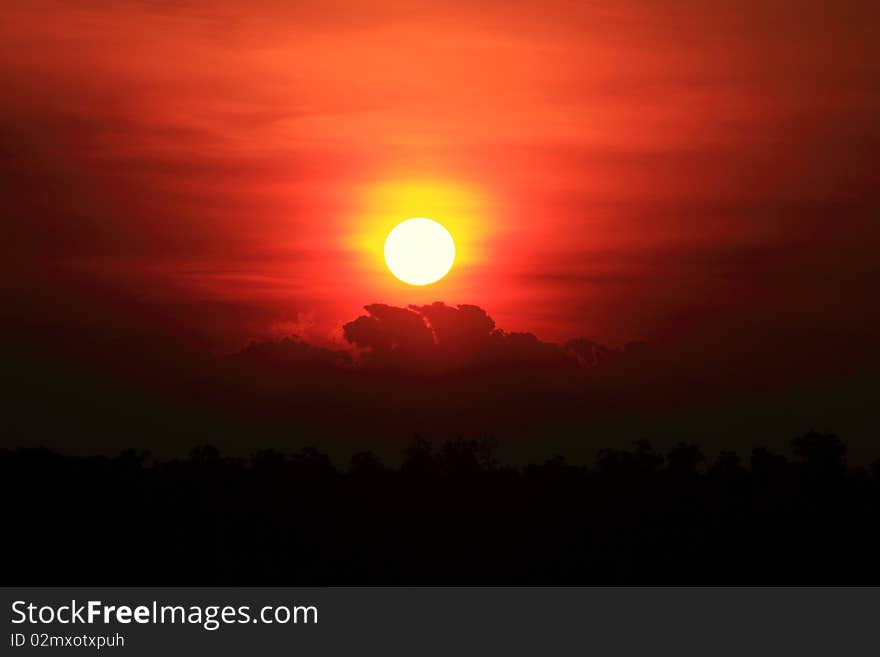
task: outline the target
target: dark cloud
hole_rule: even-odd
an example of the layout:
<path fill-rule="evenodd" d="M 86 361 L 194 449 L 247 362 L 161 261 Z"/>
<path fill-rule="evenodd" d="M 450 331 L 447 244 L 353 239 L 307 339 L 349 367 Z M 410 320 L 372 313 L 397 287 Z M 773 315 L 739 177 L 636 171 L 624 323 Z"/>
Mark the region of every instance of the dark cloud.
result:
<path fill-rule="evenodd" d="M 374 366 L 392 363 L 412 369 L 438 370 L 484 368 L 484 371 L 511 367 L 572 368 L 579 362 L 558 345 L 541 341 L 532 333 L 508 332 L 495 328 L 495 321 L 480 307 L 468 304 L 452 306 L 439 302 L 428 305 L 401 308 L 380 304 L 364 306 L 368 313 L 344 325 L 344 336 L 352 345 L 369 350 L 364 362 Z"/>
<path fill-rule="evenodd" d="M 391 352 L 415 353 L 427 351 L 434 343 L 432 331 L 420 314 L 412 310 L 390 306 L 385 304 L 372 304 L 364 307 L 368 314 L 344 325 L 343 329 L 346 340 L 357 346 L 370 349 L 378 353 Z"/>
<path fill-rule="evenodd" d="M 121 334 L 108 325 L 102 333 L 79 334 L 45 329 L 8 333 L 7 344 L 15 345 L 6 374 L 15 384 L 8 394 L 10 412 L 4 416 L 6 445 L 44 445 L 64 451 L 116 450 L 131 445 L 169 454 L 206 440 L 232 451 L 267 446 L 289 449 L 308 443 L 339 454 L 368 449 L 391 455 L 416 434 L 431 438 L 495 436 L 508 458 L 530 460 L 557 453 L 590 459 L 597 447 L 624 446 L 645 437 L 665 446 L 687 438 L 711 452 L 715 444 L 745 449 L 760 443 L 784 447 L 788 437 L 813 427 L 835 429 L 846 435 L 856 459 L 876 456 L 871 419 L 875 406 L 870 397 L 870 359 L 841 362 L 842 352 L 829 362 L 823 349 L 840 350 L 839 342 L 752 352 L 737 344 L 652 345 L 635 342 L 616 348 L 582 336 L 560 344 L 543 341 L 533 334 L 500 330 L 484 309 L 471 305 L 455 306 L 439 303 L 408 308 L 372 303 L 363 315 L 344 326 L 351 347 L 325 347 L 298 336 L 257 341 L 231 355 L 218 357 L 185 348 L 180 341 L 153 334 Z M 867 354 L 873 350 L 872 343 L 852 345 Z"/>
<path fill-rule="evenodd" d="M 484 346 L 493 336 L 498 337 L 501 333 L 494 332 L 495 322 L 483 309 L 473 305 L 462 305 L 452 307 L 440 302 L 436 302 L 430 305 L 411 306 L 412 310 L 421 314 L 425 319 L 433 332 L 436 342 L 444 351 L 451 352 L 466 351 Z"/>

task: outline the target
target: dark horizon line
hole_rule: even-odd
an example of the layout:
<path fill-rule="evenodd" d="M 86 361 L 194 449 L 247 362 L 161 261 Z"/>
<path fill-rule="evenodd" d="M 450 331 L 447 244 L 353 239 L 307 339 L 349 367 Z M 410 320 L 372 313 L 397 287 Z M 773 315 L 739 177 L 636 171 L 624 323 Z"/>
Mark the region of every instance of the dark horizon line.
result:
<path fill-rule="evenodd" d="M 720 448 L 711 462 L 700 445 L 682 440 L 664 452 L 656 451 L 651 441 L 643 439 L 632 441 L 632 449 L 599 448 L 592 463 L 569 462 L 565 454 L 554 454 L 545 460 L 521 464 L 503 463 L 495 458 L 494 453 L 500 443 L 495 438 L 472 439 L 460 437 L 442 440 L 428 440 L 417 434 L 402 451 L 399 466 L 389 465 L 371 449 L 352 452 L 346 467 L 338 468 L 331 457 L 314 445 L 306 445 L 294 451 L 282 451 L 273 447 L 255 449 L 245 456 L 223 454 L 220 448 L 210 443 L 195 444 L 185 456 L 160 457 L 148 449 L 126 447 L 113 454 L 102 453 L 84 454 L 65 453 L 43 446 L 0 447 L 0 458 L 38 455 L 53 458 L 82 461 L 122 461 L 144 467 L 156 468 L 176 463 L 225 464 L 253 468 L 256 464 L 270 460 L 282 464 L 294 465 L 306 462 L 325 464 L 338 474 L 350 474 L 359 462 L 392 473 L 400 473 L 414 454 L 426 462 L 433 461 L 435 465 L 452 455 L 472 461 L 484 471 L 505 470 L 522 474 L 533 468 L 554 467 L 578 470 L 585 474 L 603 471 L 611 467 L 636 467 L 646 472 L 676 469 L 683 459 L 690 463 L 689 469 L 696 473 L 722 468 L 753 472 L 758 464 L 773 462 L 778 466 L 821 465 L 822 469 L 843 472 L 869 472 L 880 481 L 880 457 L 866 465 L 849 464 L 846 459 L 847 445 L 834 433 L 810 430 L 796 437 L 790 442 L 789 455 L 760 446 L 753 447 L 745 461 L 735 449 Z"/>

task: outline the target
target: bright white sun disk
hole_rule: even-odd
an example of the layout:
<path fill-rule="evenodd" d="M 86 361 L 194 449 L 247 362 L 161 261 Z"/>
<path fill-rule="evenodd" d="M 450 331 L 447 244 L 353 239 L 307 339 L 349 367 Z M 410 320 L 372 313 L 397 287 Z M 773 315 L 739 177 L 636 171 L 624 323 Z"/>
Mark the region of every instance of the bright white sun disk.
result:
<path fill-rule="evenodd" d="M 444 277 L 450 270 L 455 259 L 455 245 L 452 237 L 448 230 L 438 222 L 425 218 L 411 218 L 397 225 L 389 234 L 385 241 L 384 250 L 386 264 L 395 277 L 406 283 L 419 286 L 433 283 Z"/>

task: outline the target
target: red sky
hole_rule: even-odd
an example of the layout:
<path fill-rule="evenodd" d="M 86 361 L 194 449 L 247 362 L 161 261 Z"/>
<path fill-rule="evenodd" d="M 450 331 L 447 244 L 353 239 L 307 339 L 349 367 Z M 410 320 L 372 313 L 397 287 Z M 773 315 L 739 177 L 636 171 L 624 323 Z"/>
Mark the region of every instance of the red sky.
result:
<path fill-rule="evenodd" d="M 659 340 L 746 332 L 754 338 L 795 328 L 857 340 L 873 335 L 880 324 L 876 308 L 878 187 L 876 157 L 880 143 L 880 50 L 876 37 L 880 6 L 875 2 L 680 1 L 536 2 L 128 1 L 23 0 L 6 3 L 0 25 L 0 146 L 2 153 L 4 314 L 37 320 L 143 326 L 230 350 L 252 338 L 299 332 L 315 340 L 331 338 L 368 303 L 475 303 L 487 309 L 502 327 L 556 340 L 582 335 L 614 343 L 636 338 Z M 459 262 L 444 281 L 420 290 L 397 282 L 383 266 L 380 240 L 396 221 L 425 215 L 449 225 L 459 245 Z"/>

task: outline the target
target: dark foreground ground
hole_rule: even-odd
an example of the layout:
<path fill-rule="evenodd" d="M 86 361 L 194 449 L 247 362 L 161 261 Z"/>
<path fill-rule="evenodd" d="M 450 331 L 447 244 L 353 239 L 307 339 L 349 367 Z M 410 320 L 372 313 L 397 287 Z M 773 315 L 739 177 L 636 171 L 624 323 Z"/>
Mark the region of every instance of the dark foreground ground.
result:
<path fill-rule="evenodd" d="M 604 450 L 591 467 L 571 466 L 561 458 L 515 470 L 496 463 L 489 444 L 456 440 L 435 447 L 417 439 L 406 452 L 402 467 L 390 470 L 369 453 L 355 454 L 347 470 L 338 472 L 326 456 L 311 448 L 288 456 L 275 451 L 256 452 L 250 459 L 226 458 L 211 446 L 195 448 L 187 460 L 156 461 L 130 450 L 114 458 L 79 458 L 33 449 L 0 452 L 0 477 L 5 507 L 4 580 L 7 585 L 253 585 L 468 584 L 879 584 L 880 572 L 880 467 L 847 468 L 844 445 L 833 435 L 813 433 L 794 440 L 792 459 L 758 448 L 745 463 L 729 451 L 708 464 L 697 446 L 682 444 L 663 456 L 643 442 L 626 451 Z"/>

